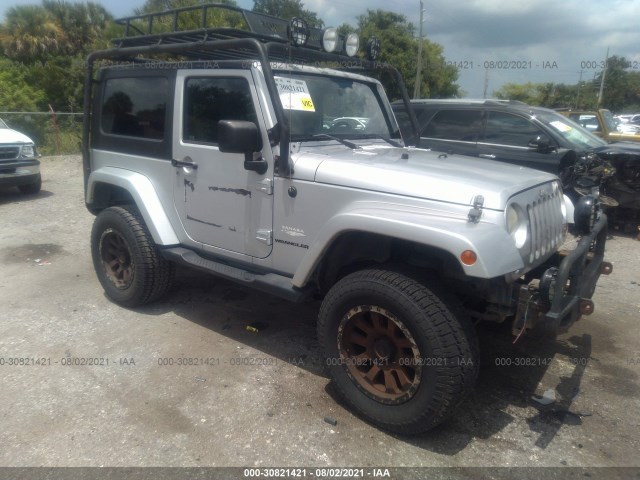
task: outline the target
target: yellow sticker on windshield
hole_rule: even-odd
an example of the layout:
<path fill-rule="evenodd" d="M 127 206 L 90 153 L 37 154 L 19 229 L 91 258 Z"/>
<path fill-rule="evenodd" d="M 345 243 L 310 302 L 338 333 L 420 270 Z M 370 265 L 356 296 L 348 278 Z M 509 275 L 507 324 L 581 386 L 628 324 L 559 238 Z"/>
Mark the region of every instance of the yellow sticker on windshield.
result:
<path fill-rule="evenodd" d="M 315 112 L 315 107 L 307 86 L 306 82 L 302 80 L 282 77 L 274 77 L 278 90 L 281 102 L 284 109 Z"/>
<path fill-rule="evenodd" d="M 313 102 L 310 97 L 306 98 L 302 98 L 301 101 L 302 106 L 304 110 L 312 111 L 316 111 L 315 110 L 313 103 Z"/>

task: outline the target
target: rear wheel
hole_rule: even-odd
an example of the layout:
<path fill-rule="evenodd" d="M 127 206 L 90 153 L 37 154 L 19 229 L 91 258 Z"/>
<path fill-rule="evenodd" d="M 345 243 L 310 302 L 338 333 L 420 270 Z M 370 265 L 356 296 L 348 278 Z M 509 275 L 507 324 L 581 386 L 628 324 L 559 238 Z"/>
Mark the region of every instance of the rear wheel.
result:
<path fill-rule="evenodd" d="M 160 255 L 137 208 L 130 206 L 124 207 L 112 207 L 105 209 L 95 219 L 91 236 L 91 243 L 93 262 L 99 280 L 108 296 L 117 303 L 127 307 L 133 307 L 154 301 L 166 293 L 173 281 L 175 266 Z"/>
<path fill-rule="evenodd" d="M 453 300 L 438 295 L 421 283 L 400 273 L 384 270 L 364 270 L 349 275 L 338 282 L 327 294 L 321 308 L 318 325 L 319 339 L 325 350 L 326 364 L 337 391 L 344 401 L 363 417 L 388 430 L 404 434 L 417 434 L 436 426 L 452 414 L 456 407 L 472 389 L 478 374 L 478 359 L 477 340 L 472 326 Z"/>

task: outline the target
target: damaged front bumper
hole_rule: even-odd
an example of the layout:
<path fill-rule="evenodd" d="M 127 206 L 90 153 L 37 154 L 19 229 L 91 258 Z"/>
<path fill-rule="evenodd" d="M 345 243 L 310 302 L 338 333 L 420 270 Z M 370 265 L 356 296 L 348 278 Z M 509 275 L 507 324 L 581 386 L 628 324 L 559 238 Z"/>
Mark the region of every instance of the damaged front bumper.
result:
<path fill-rule="evenodd" d="M 520 286 L 517 311 L 513 326 L 513 333 L 519 335 L 525 329 L 534 329 L 548 335 L 553 336 L 567 331 L 573 323 L 583 316 L 593 313 L 594 305 L 591 300 L 598 280 L 601 274 L 611 274 L 613 266 L 604 260 L 604 256 L 607 233 L 607 216 L 602 214 L 589 234 L 582 237 L 574 250 L 567 252 L 562 251 L 553 256 L 551 264 L 547 262 L 541 275 Z"/>

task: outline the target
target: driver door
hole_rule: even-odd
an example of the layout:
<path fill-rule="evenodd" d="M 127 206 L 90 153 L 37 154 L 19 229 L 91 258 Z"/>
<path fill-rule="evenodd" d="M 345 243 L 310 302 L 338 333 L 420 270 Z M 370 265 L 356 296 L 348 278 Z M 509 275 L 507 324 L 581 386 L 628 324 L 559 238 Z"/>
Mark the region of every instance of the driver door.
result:
<path fill-rule="evenodd" d="M 175 116 L 178 125 L 174 125 L 173 162 L 175 168 L 174 203 L 185 231 L 192 241 L 203 244 L 205 249 L 217 253 L 232 252 L 260 258 L 268 256 L 272 249 L 272 221 L 273 199 L 271 184 L 273 177 L 273 159 L 255 86 L 251 71 L 221 70 L 186 70 L 177 73 Z M 260 153 L 270 167 L 262 174 L 244 169 L 244 154 L 224 153 L 219 151 L 217 124 L 219 120 L 244 120 L 256 123 L 263 138 L 264 149 Z"/>

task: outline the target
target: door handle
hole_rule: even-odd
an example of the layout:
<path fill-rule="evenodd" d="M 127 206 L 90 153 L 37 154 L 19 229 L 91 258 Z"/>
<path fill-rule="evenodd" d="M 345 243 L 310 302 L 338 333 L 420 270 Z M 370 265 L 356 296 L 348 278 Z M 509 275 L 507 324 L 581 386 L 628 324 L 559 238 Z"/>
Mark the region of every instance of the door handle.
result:
<path fill-rule="evenodd" d="M 481 158 L 490 159 L 495 159 L 496 157 L 495 155 L 491 154 L 479 154 L 480 159 Z"/>
<path fill-rule="evenodd" d="M 185 167 L 190 168 L 196 170 L 198 167 L 197 163 L 193 161 L 190 157 L 187 156 L 181 161 L 173 159 L 171 161 L 172 166 L 177 167 Z"/>

